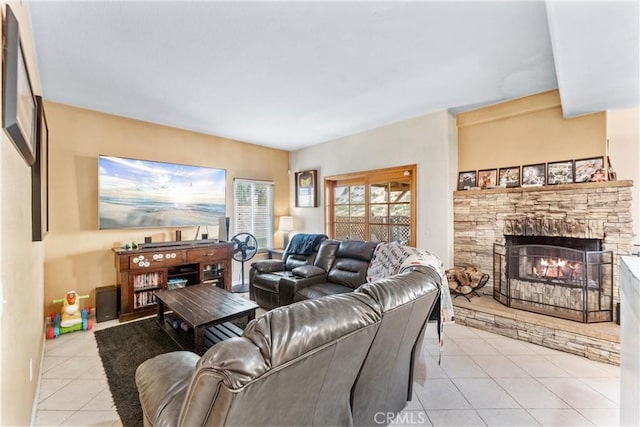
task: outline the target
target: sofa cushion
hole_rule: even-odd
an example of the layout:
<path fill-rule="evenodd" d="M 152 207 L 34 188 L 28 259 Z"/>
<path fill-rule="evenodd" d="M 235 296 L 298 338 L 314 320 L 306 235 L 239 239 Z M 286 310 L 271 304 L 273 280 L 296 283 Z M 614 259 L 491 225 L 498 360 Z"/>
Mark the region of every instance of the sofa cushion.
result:
<path fill-rule="evenodd" d="M 320 246 L 315 260 L 314 265 L 328 272 L 335 261 L 337 250 L 341 242 L 337 240 L 324 240 Z"/>
<path fill-rule="evenodd" d="M 369 262 L 364 260 L 347 258 L 338 258 L 332 267 L 329 271 L 327 280 L 330 282 L 350 287 L 350 288 L 354 289 L 366 282 L 366 274 Z"/>
<path fill-rule="evenodd" d="M 320 267 L 308 265 L 304 265 L 296 268 L 292 271 L 293 274 L 300 277 L 307 278 L 316 276 L 326 274 L 326 271 Z"/>
<path fill-rule="evenodd" d="M 344 293 L 353 292 L 354 289 L 350 287 L 332 283 L 321 283 L 316 285 L 312 285 L 299 290 L 296 294 L 295 301 L 301 301 L 307 299 L 313 299 L 335 294 L 340 294 Z"/>
<path fill-rule="evenodd" d="M 287 257 L 285 264 L 285 269 L 290 271 L 300 266 L 312 264 L 315 258 L 315 255 L 304 255 L 292 254 Z"/>
<path fill-rule="evenodd" d="M 346 240 L 341 242 L 337 250 L 336 255 L 337 258 L 348 258 L 365 261 L 368 265 L 372 258 L 374 252 L 378 242 Z"/>

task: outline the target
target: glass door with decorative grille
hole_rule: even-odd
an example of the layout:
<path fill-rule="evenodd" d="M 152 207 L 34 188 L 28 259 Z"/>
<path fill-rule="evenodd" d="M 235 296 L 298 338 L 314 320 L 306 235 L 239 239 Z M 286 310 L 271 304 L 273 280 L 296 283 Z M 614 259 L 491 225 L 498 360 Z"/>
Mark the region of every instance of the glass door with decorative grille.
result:
<path fill-rule="evenodd" d="M 405 245 L 409 245 L 411 240 L 411 225 L 412 221 L 411 212 L 411 181 L 407 179 L 380 183 L 370 184 L 369 189 L 369 240 L 378 241 L 396 242 Z"/>
<path fill-rule="evenodd" d="M 413 197 L 415 193 L 415 165 L 325 178 L 325 189 L 327 196 L 327 233 L 333 238 L 341 240 L 345 239 L 395 242 L 405 245 L 415 245 L 415 201 Z"/>

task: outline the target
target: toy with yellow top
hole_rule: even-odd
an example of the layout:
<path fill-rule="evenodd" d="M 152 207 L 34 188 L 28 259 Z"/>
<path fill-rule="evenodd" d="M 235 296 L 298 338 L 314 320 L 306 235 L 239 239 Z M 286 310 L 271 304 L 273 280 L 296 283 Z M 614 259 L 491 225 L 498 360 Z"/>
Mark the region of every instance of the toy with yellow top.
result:
<path fill-rule="evenodd" d="M 88 317 L 90 313 L 90 307 L 80 308 L 80 300 L 89 298 L 89 295 L 78 295 L 76 291 L 68 291 L 64 298 L 53 300 L 54 304 L 63 303 L 60 313 L 52 313 L 51 318 L 53 326 L 48 328 L 47 333 L 47 338 L 52 339 L 62 334 L 83 330 L 90 330 L 92 327 L 92 322 Z"/>

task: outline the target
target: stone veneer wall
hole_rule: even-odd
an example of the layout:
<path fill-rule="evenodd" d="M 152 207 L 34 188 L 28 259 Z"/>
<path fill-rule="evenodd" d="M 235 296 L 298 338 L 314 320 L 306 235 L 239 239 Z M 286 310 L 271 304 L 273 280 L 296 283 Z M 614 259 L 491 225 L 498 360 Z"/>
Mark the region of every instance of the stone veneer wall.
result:
<path fill-rule="evenodd" d="M 526 187 L 460 191 L 454 192 L 454 266 L 474 266 L 491 275 L 493 271 L 493 243 L 505 244 L 505 235 L 541 235 L 603 239 L 603 251 L 614 251 L 614 304 L 619 301 L 618 268 L 619 256 L 630 255 L 632 251 L 633 233 L 631 206 L 633 181 L 611 181 L 607 182 L 570 184 L 536 187 Z M 493 276 L 482 292 L 493 294 Z"/>
<path fill-rule="evenodd" d="M 589 333 L 579 327 L 581 323 L 572 328 L 567 322 L 573 322 L 516 310 L 510 312 L 491 309 L 463 301 L 456 301 L 455 312 L 456 323 L 503 335 L 508 337 L 585 357 L 592 360 L 620 366 L 620 339 L 618 335 L 604 333 L 597 328 L 590 328 Z M 542 317 L 549 319 L 542 321 Z"/>

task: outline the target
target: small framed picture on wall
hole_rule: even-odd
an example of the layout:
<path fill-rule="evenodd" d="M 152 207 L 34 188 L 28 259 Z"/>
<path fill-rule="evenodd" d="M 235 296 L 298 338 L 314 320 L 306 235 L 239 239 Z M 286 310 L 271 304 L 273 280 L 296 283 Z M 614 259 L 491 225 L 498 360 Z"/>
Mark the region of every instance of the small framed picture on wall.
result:
<path fill-rule="evenodd" d="M 457 190 L 465 190 L 477 186 L 476 175 L 476 170 L 473 171 L 459 172 Z"/>
<path fill-rule="evenodd" d="M 507 188 L 520 186 L 520 166 L 515 166 L 513 167 L 499 168 L 499 185 L 502 187 L 507 187 Z"/>
<path fill-rule="evenodd" d="M 541 186 L 545 184 L 545 163 L 526 165 L 522 167 L 522 186 Z"/>
<path fill-rule="evenodd" d="M 309 207 L 313 208 L 317 207 L 317 170 L 309 170 L 295 173 L 295 197 L 296 207 Z"/>
<path fill-rule="evenodd" d="M 478 170 L 478 183 L 482 189 L 486 189 L 497 186 L 497 169 L 489 169 L 487 170 Z"/>

